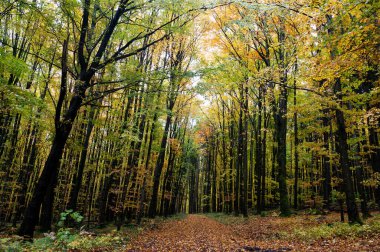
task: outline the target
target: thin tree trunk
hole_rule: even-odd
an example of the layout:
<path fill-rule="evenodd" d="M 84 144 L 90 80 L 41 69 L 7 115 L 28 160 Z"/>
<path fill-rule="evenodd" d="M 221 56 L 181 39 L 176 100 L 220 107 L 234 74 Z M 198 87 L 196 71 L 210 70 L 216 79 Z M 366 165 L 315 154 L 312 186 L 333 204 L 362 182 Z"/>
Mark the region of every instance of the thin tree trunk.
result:
<path fill-rule="evenodd" d="M 171 112 L 169 112 L 166 118 L 166 120 L 164 132 L 163 136 L 161 140 L 160 150 L 155 169 L 154 174 L 153 183 L 152 196 L 149 208 L 149 217 L 154 218 L 152 217 L 156 217 L 157 211 L 158 191 L 162 170 L 164 163 L 166 152 L 166 148 L 168 137 L 169 127 L 171 123 L 172 117 Z"/>
<path fill-rule="evenodd" d="M 299 164 L 298 145 L 299 141 L 298 136 L 298 117 L 296 109 L 297 103 L 297 97 L 296 80 L 294 80 L 294 83 L 293 104 L 295 108 L 295 111 L 293 116 L 294 120 L 294 170 L 294 208 L 298 210 L 298 188 L 299 168 Z"/>
<path fill-rule="evenodd" d="M 70 210 L 76 211 L 79 192 L 81 188 L 82 184 L 83 176 L 83 172 L 85 167 L 90 138 L 94 125 L 95 114 L 96 112 L 94 107 L 90 107 L 90 112 L 88 118 L 88 123 L 86 128 L 86 132 L 82 148 L 80 155 L 80 160 L 79 162 L 76 176 L 74 176 L 73 184 L 67 209 L 72 209 Z"/>

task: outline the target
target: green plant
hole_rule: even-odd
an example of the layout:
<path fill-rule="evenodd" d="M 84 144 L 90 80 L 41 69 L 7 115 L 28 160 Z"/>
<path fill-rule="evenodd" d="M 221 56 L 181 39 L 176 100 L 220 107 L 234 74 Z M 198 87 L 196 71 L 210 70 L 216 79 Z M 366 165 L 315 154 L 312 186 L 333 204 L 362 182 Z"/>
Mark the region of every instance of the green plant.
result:
<path fill-rule="evenodd" d="M 21 251 L 22 249 L 22 242 L 18 240 L 13 240 L 10 238 L 1 238 L 0 241 L 0 251 L 8 251 L 6 252 Z"/>
<path fill-rule="evenodd" d="M 321 215 L 322 213 L 323 212 L 319 209 L 313 208 L 309 208 L 306 212 L 307 214 L 314 215 Z"/>
<path fill-rule="evenodd" d="M 89 236 L 84 236 L 78 237 L 67 244 L 67 248 L 73 250 L 87 250 L 111 247 L 114 249 L 121 246 L 121 245 L 126 243 L 126 239 L 123 239 L 122 237 L 112 234 L 107 234 L 107 235 L 91 237 Z"/>
<path fill-rule="evenodd" d="M 30 245 L 31 246 L 26 248 L 29 249 L 32 251 L 45 251 L 51 249 L 54 245 L 54 240 L 50 237 L 44 237 L 42 238 L 34 239 L 33 243 L 23 245 L 26 246 Z"/>
<path fill-rule="evenodd" d="M 261 211 L 260 216 L 263 217 L 267 217 L 268 216 L 268 212 L 266 211 Z"/>
<path fill-rule="evenodd" d="M 68 245 L 79 238 L 79 233 L 78 235 L 77 231 L 73 232 L 73 229 L 66 227 L 67 223 L 71 221 L 75 223 L 76 224 L 80 224 L 83 220 L 84 217 L 79 213 L 69 209 L 70 210 L 66 210 L 60 214 L 60 218 L 57 224 L 58 227 L 60 227 L 56 235 L 56 237 L 52 238 L 51 239 L 55 240 L 55 244 L 59 247 L 64 249 L 68 248 Z"/>
<path fill-rule="evenodd" d="M 73 220 L 76 224 L 80 224 L 83 220 L 84 217 L 78 212 L 74 212 L 73 210 L 69 209 L 70 210 L 66 210 L 60 214 L 60 218 L 57 224 L 58 227 L 64 227 L 67 222 L 69 219 Z"/>

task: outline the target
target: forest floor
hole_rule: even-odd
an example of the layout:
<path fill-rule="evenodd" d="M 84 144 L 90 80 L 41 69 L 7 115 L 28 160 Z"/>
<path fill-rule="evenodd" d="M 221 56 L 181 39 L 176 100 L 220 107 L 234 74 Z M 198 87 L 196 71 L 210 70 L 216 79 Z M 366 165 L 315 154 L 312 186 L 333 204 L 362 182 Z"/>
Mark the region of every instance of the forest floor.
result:
<path fill-rule="evenodd" d="M 168 220 L 153 226 L 149 229 L 142 232 L 130 241 L 127 247 L 127 251 L 264 251 L 268 252 L 283 251 L 380 251 L 380 214 L 368 220 L 364 226 L 354 226 L 339 222 L 339 215 L 334 213 L 327 215 L 296 215 L 289 218 L 283 218 L 275 216 L 242 218 L 221 214 L 197 215 L 189 215 L 185 218 L 180 220 Z"/>
<path fill-rule="evenodd" d="M 122 227 L 121 231 L 117 231 L 115 226 L 111 224 L 101 229 L 94 228 L 89 231 L 80 231 L 73 229 L 62 228 L 55 233 L 44 234 L 37 233 L 33 243 L 24 242 L 22 238 L 11 233 L 0 233 L 0 251 L 68 251 L 72 252 L 83 251 L 121 251 L 125 252 L 142 251 L 179 251 L 183 252 L 192 251 L 248 251 L 265 252 L 300 251 L 380 251 L 380 212 L 373 213 L 373 217 L 366 219 L 364 225 L 352 225 L 340 222 L 340 217 L 338 213 L 331 213 L 324 215 L 314 215 L 304 212 L 299 212 L 287 218 L 279 217 L 277 211 L 265 212 L 261 216 L 252 215 L 247 218 L 219 213 L 186 215 L 180 214 L 168 218 L 158 217 L 154 219 L 144 219 L 140 226 L 131 223 Z"/>

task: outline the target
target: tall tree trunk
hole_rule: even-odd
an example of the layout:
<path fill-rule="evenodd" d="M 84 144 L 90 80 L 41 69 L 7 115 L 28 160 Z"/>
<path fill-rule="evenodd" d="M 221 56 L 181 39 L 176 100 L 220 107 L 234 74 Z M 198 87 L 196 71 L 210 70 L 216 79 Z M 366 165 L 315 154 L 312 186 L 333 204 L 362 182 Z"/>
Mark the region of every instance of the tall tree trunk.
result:
<path fill-rule="evenodd" d="M 296 109 L 297 103 L 297 97 L 296 80 L 294 80 L 294 83 L 293 104 L 295 108 L 295 111 L 293 115 L 294 121 L 294 171 L 294 208 L 298 210 L 298 189 L 299 169 L 299 160 L 298 145 L 299 141 L 298 136 L 298 117 Z"/>
<path fill-rule="evenodd" d="M 23 221 L 18 231 L 19 235 L 27 237 L 33 237 L 33 233 L 36 225 L 38 221 L 39 217 L 40 208 L 46 194 L 47 194 L 50 183 L 58 169 L 61 157 L 62 157 L 64 146 L 69 134 L 68 130 L 64 132 L 57 132 L 53 140 L 53 142 L 47 161 L 46 161 L 41 175 L 39 178 L 33 194 L 33 196 L 25 212 Z"/>
<path fill-rule="evenodd" d="M 81 152 L 80 155 L 80 160 L 78 166 L 77 173 L 74 177 L 73 183 L 73 187 L 70 194 L 70 197 L 67 209 L 71 209 L 76 212 L 77 206 L 77 202 L 80 189 L 81 189 L 83 177 L 83 172 L 85 167 L 90 137 L 93 129 L 95 116 L 95 108 L 91 106 L 90 111 L 88 118 L 88 121 L 86 129 L 86 133 L 84 139 Z"/>
<path fill-rule="evenodd" d="M 261 198 L 262 190 L 261 192 L 262 187 L 262 173 L 261 175 L 262 167 L 262 139 L 261 135 L 262 129 L 261 131 L 262 123 L 262 88 L 260 85 L 259 89 L 258 104 L 257 118 L 257 122 L 255 134 L 255 168 L 255 183 L 256 199 L 256 203 L 257 213 L 260 214 L 262 210 L 262 201 L 261 203 L 262 197 Z"/>
<path fill-rule="evenodd" d="M 269 121 L 269 117 L 267 115 L 266 111 L 265 98 L 265 94 L 263 95 L 264 101 L 263 112 L 264 126 L 264 130 L 262 140 L 262 146 L 261 150 L 262 154 L 261 153 L 262 159 L 262 168 L 261 179 L 262 177 L 261 186 L 261 210 L 265 210 L 266 206 L 265 202 L 266 188 L 266 153 L 267 139 L 266 141 L 267 135 L 267 130 Z"/>
<path fill-rule="evenodd" d="M 151 152 L 154 138 L 154 133 L 158 119 L 158 107 L 156 107 L 156 110 L 154 114 L 153 119 L 152 126 L 150 131 L 148 147 L 147 152 L 147 157 L 145 165 L 145 170 L 147 174 L 149 170 L 149 165 L 151 156 Z M 146 193 L 145 189 L 146 181 L 146 175 L 144 175 L 144 179 L 142 189 L 141 187 L 140 197 L 139 210 L 137 214 L 137 223 L 139 224 L 143 215 L 144 206 Z M 160 97 L 160 92 L 158 95 L 158 100 Z"/>
<path fill-rule="evenodd" d="M 360 165 L 359 164 L 355 172 L 358 182 L 357 180 L 358 186 L 357 184 L 359 194 L 360 196 L 360 203 L 362 215 L 363 219 L 367 219 L 367 218 L 371 217 L 367 203 L 367 198 L 364 186 L 363 184 L 364 180 L 363 171 L 363 167 Z"/>
<path fill-rule="evenodd" d="M 248 87 L 245 87 L 244 93 L 245 95 L 244 104 L 244 121 L 243 128 L 244 126 L 243 139 L 243 165 L 242 163 L 243 169 L 243 206 L 242 210 L 244 217 L 248 217 Z"/>
<path fill-rule="evenodd" d="M 163 136 L 161 140 L 160 150 L 156 165 L 154 172 L 153 184 L 152 193 L 152 197 L 150 202 L 149 211 L 149 217 L 153 218 L 154 217 L 156 216 L 157 212 L 158 190 L 162 171 L 164 164 L 165 157 L 166 153 L 166 149 L 168 137 L 169 128 L 171 123 L 172 118 L 171 111 L 167 114 L 164 132 Z"/>
<path fill-rule="evenodd" d="M 278 152 L 277 161 L 278 159 L 279 171 L 278 179 L 279 183 L 280 203 L 280 210 L 282 216 L 289 216 L 290 214 L 287 186 L 286 179 L 287 179 L 286 162 L 286 145 L 287 123 L 287 103 L 288 95 L 286 87 L 287 81 L 287 72 L 285 64 L 285 33 L 284 20 L 282 20 L 278 33 L 278 38 L 280 45 L 278 52 L 279 63 L 280 69 L 280 84 L 279 105 L 277 113 L 277 132 Z"/>
<path fill-rule="evenodd" d="M 40 229 L 43 233 L 44 232 L 51 230 L 52 219 L 53 215 L 54 198 L 55 194 L 55 189 L 57 185 L 59 172 L 58 169 L 55 169 L 53 175 L 52 175 L 47 188 L 46 193 L 41 206 L 40 221 Z"/>
<path fill-rule="evenodd" d="M 332 191 L 331 184 L 331 183 L 330 160 L 328 152 L 326 155 L 322 156 L 322 160 L 323 178 L 323 191 L 324 207 L 328 209 L 330 208 L 331 200 L 331 189 Z M 329 134 L 327 130 L 325 129 L 323 133 L 323 143 L 324 147 L 327 152 L 329 151 Z M 330 119 L 325 115 L 322 120 L 323 120 L 323 125 L 326 129 L 330 124 Z M 327 111 L 324 111 L 325 114 L 327 114 Z"/>
<path fill-rule="evenodd" d="M 83 98 L 85 95 L 85 89 L 82 83 L 87 81 L 85 80 L 80 81 L 72 98 L 68 109 L 61 122 L 60 119 L 60 112 L 65 94 L 66 90 L 67 74 L 67 58 L 68 46 L 66 40 L 63 47 L 61 86 L 60 98 L 57 104 L 57 108 L 55 120 L 56 122 L 56 131 L 50 151 L 42 172 L 39 178 L 31 200 L 25 212 L 24 219 L 17 233 L 22 236 L 33 237 L 33 233 L 38 220 L 41 205 L 48 191 L 50 181 L 54 181 L 54 175 L 59 173 L 58 171 L 64 148 L 72 128 L 75 119 L 82 103 Z"/>
<path fill-rule="evenodd" d="M 35 123 L 32 128 L 31 134 L 31 138 L 28 144 L 29 145 L 30 153 L 26 153 L 23 160 L 22 171 L 21 169 L 19 174 L 18 181 L 21 186 L 19 195 L 18 200 L 18 207 L 13 221 L 14 225 L 18 221 L 25 210 L 26 206 L 26 198 L 28 183 L 29 180 L 36 162 L 38 149 L 37 144 L 40 138 L 40 132 L 38 123 Z M 40 100 L 44 100 L 48 89 L 48 86 L 52 76 L 52 71 L 53 63 L 49 63 L 48 74 L 45 82 L 45 86 L 40 96 Z M 37 108 L 37 119 L 39 119 L 41 114 L 41 108 Z M 52 60 L 53 62 L 56 54 L 56 50 L 55 48 Z"/>
<path fill-rule="evenodd" d="M 340 155 L 340 165 L 342 170 L 344 191 L 346 195 L 346 200 L 348 219 L 350 223 L 362 223 L 360 218 L 355 199 L 354 189 L 352 180 L 352 176 L 349 163 L 348 149 L 346 128 L 344 116 L 342 109 L 342 91 L 341 82 L 339 78 L 335 80 L 334 91 L 340 103 L 340 107 L 336 108 L 337 131 L 336 132 L 338 152 Z"/>
<path fill-rule="evenodd" d="M 286 179 L 287 175 L 286 168 L 286 142 L 287 120 L 286 116 L 287 110 L 287 91 L 285 87 L 280 87 L 279 108 L 277 118 L 277 127 L 278 133 L 277 131 L 278 151 L 277 157 L 279 168 L 279 172 L 278 176 L 280 197 L 280 210 L 282 216 L 289 216 L 290 213 L 287 188 Z M 287 82 L 282 81 L 283 84 Z"/>
<path fill-rule="evenodd" d="M 378 133 L 376 131 L 375 125 L 369 128 L 369 143 L 372 149 L 372 151 L 369 158 L 370 159 L 370 163 L 374 172 L 380 174 L 380 149 Z M 376 185 L 378 186 L 375 189 L 375 198 L 376 204 L 380 206 L 380 185 Z"/>

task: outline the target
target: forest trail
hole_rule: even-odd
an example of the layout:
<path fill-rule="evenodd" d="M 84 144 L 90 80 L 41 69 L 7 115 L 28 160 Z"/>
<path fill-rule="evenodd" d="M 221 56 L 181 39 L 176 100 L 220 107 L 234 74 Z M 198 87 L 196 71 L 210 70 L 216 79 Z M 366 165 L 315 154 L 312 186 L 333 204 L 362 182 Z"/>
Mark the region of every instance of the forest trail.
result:
<path fill-rule="evenodd" d="M 269 249 L 261 249 L 258 247 L 246 244 L 254 242 L 243 238 L 231 226 L 223 224 L 204 215 L 188 215 L 185 219 L 165 222 L 142 233 L 128 245 L 127 251 L 264 251 L 269 252 L 282 251 L 286 251 L 291 249 L 281 249 L 277 250 Z"/>
<path fill-rule="evenodd" d="M 143 233 L 136 238 L 130 245 L 130 251 L 223 251 L 233 249 L 237 249 L 239 246 L 231 229 L 227 226 L 214 220 L 202 215 L 188 215 L 185 219 L 181 220 L 166 222 Z"/>
<path fill-rule="evenodd" d="M 324 251 L 342 252 L 342 248 L 346 248 L 346 251 L 380 251 L 380 235 L 376 234 L 365 237 L 351 237 L 348 239 L 344 236 L 340 237 L 336 236 L 323 239 L 304 241 L 294 238 L 285 238 L 283 234 L 292 234 L 294 230 L 302 228 L 306 229 L 325 226 L 335 223 L 339 220 L 339 213 L 334 213 L 324 216 L 317 216 L 299 215 L 286 218 L 281 218 L 276 216 L 258 217 L 253 217 L 248 218 L 229 216 L 210 216 L 198 214 L 187 215 L 184 219 L 168 219 L 164 221 L 156 222 L 152 220 L 150 227 L 131 239 L 125 250 L 131 252 L 147 251 L 164 252 L 174 251 L 183 252 L 196 251 L 202 252 L 237 251 L 241 252 L 250 251 L 258 252 L 313 251 L 317 252 Z"/>

